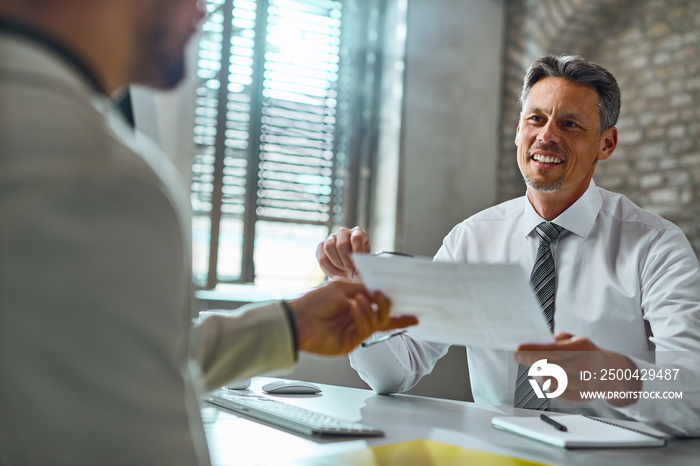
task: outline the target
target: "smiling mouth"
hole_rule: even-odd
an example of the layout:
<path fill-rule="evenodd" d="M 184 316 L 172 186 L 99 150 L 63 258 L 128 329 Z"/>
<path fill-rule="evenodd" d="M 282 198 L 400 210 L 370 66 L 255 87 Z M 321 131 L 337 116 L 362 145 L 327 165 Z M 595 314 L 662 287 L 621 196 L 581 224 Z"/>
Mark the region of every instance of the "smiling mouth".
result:
<path fill-rule="evenodd" d="M 548 156 L 540 154 L 532 154 L 531 159 L 539 163 L 557 165 L 561 164 L 564 162 L 562 159 L 555 157 Z"/>

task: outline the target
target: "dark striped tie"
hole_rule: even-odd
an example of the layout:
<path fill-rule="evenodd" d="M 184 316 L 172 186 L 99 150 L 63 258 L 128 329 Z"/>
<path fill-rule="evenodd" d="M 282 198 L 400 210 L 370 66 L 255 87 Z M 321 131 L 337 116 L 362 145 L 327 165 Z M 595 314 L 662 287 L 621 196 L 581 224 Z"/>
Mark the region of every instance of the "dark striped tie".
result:
<path fill-rule="evenodd" d="M 530 280 L 530 284 L 542 309 L 551 333 L 554 329 L 555 295 L 555 287 L 556 281 L 554 260 L 551 251 L 551 243 L 560 235 L 562 228 L 552 223 L 544 222 L 535 227 L 540 240 L 538 249 Z M 519 365 L 516 382 L 514 401 L 514 407 L 541 410 L 548 410 L 548 398 L 541 399 L 537 397 L 529 382 L 528 373 L 530 367 Z"/>

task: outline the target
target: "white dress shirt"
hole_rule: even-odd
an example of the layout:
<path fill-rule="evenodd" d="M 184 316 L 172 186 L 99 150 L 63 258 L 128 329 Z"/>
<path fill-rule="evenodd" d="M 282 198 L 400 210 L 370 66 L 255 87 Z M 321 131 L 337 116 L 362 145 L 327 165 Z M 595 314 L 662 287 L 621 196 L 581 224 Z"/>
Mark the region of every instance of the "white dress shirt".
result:
<path fill-rule="evenodd" d="M 193 313 L 188 189 L 166 157 L 126 125 L 113 103 L 90 83 L 77 67 L 46 44 L 0 31 L 0 465 L 208 465 L 209 461 L 197 394 L 252 375 L 292 369 L 296 357 L 286 315 L 276 303 L 244 309 L 230 317 L 212 316 L 192 328 Z"/>
<path fill-rule="evenodd" d="M 591 339 L 599 348 L 626 353 L 642 369 L 655 367 L 650 361 L 686 359 L 676 381 L 644 381 L 642 390 L 683 390 L 683 399 L 665 401 L 642 399 L 625 408 L 614 408 L 601 400 L 577 406 L 553 398 L 552 409 L 575 411 L 612 417 L 628 417 L 649 422 L 679 435 L 700 435 L 700 372 L 697 364 L 700 351 L 700 273 L 697 259 L 687 239 L 678 227 L 656 215 L 641 209 L 624 196 L 600 189 L 592 181 L 586 193 L 553 222 L 565 229 L 552 245 L 556 270 L 556 312 L 554 318 L 554 333 L 565 332 Z M 434 260 L 482 263 L 517 263 L 530 273 L 539 242 L 535 229 L 543 220 L 524 196 L 487 209 L 458 224 L 446 237 Z M 351 364 L 371 387 L 380 393 L 405 391 L 413 387 L 447 351 L 447 345 L 429 343 L 406 334 L 350 354 Z M 512 406 L 516 369 L 513 353 L 468 347 L 466 352 L 475 402 Z"/>

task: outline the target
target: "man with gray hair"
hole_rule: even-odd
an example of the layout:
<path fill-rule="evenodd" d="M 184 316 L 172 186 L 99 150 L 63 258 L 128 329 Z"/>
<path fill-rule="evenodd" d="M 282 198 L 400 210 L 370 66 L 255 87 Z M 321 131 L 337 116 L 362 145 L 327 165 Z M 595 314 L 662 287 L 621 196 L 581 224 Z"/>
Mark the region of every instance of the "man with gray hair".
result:
<path fill-rule="evenodd" d="M 700 435 L 700 374 L 697 368 L 700 351 L 700 273 L 697 259 L 681 229 L 662 218 L 638 207 L 625 197 L 597 187 L 592 179 L 597 163 L 611 157 L 618 141 L 616 124 L 620 109 L 620 90 L 614 77 L 605 69 L 579 56 L 542 56 L 527 69 L 520 100 L 522 107 L 516 133 L 517 163 L 527 185 L 526 195 L 487 209 L 461 222 L 447 236 L 433 260 L 442 262 L 517 263 L 530 273 L 530 281 L 553 335 L 552 344 L 522 344 L 515 354 L 468 346 L 467 353 L 473 395 L 476 402 L 527 408 L 582 412 L 601 416 L 644 420 L 677 435 Z M 435 362 L 445 354 L 449 346 L 422 341 L 407 333 L 350 353 L 351 364 L 374 390 L 383 394 L 408 390 L 433 369 Z M 370 252 L 369 237 L 361 227 L 341 229 L 318 246 L 317 259 L 329 277 L 351 277 L 354 269 L 351 254 Z M 543 359 L 563 367 L 568 377 L 568 389 L 558 398 L 546 399 L 531 386 L 526 368 Z M 670 387 L 682 393 L 682 399 L 662 401 L 643 394 L 666 392 Z M 599 398 L 584 404 L 581 391 L 596 391 Z M 683 366 L 668 363 L 676 357 L 689 361 Z M 647 376 L 660 373 L 671 378 L 662 379 Z"/>

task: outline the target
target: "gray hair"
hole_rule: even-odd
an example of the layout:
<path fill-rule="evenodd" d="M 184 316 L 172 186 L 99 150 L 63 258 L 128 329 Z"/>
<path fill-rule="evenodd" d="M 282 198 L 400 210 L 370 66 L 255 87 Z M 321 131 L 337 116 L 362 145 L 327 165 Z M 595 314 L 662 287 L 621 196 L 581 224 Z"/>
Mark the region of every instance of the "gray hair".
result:
<path fill-rule="evenodd" d="M 593 87 L 598 95 L 598 106 L 600 119 L 599 136 L 607 129 L 616 125 L 621 105 L 621 93 L 615 78 L 610 72 L 598 65 L 576 55 L 549 55 L 537 59 L 529 67 L 524 78 L 520 101 L 522 109 L 531 89 L 538 81 L 546 77 L 560 77 L 581 84 Z"/>

